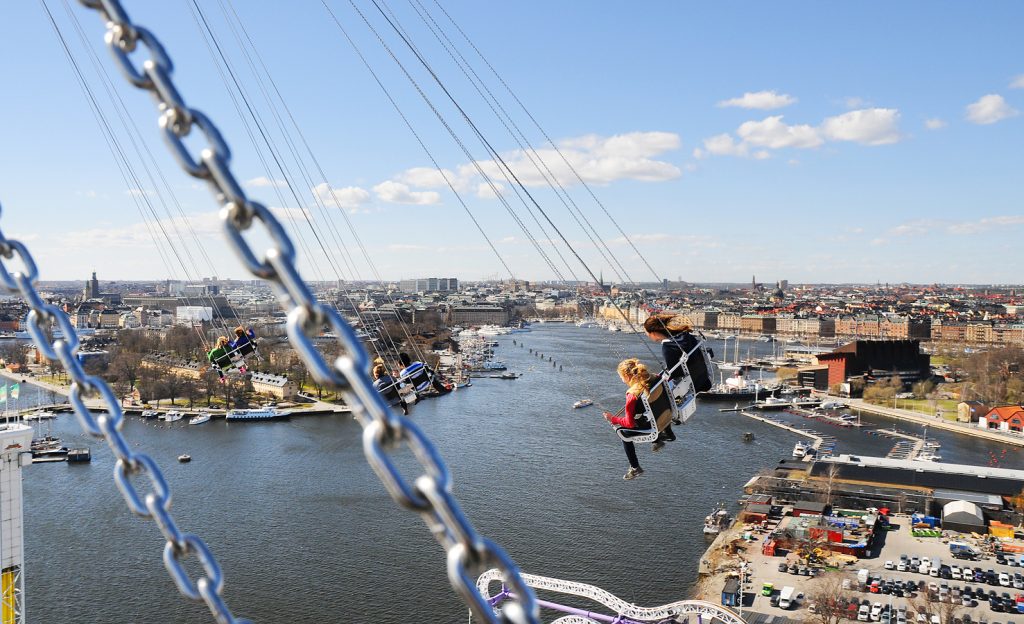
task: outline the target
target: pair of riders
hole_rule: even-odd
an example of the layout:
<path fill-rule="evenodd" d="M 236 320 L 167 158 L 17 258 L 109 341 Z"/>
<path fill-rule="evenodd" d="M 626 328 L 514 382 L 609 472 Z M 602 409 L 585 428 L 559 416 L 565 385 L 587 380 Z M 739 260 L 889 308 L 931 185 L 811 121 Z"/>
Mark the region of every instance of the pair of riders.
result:
<path fill-rule="evenodd" d="M 248 371 L 243 358 L 256 352 L 255 334 L 253 328 L 246 329 L 240 326 L 234 329 L 235 339 L 230 341 L 224 335 L 218 338 L 214 348 L 208 354 L 208 359 L 217 371 L 220 379 L 224 380 L 224 372 L 236 367 L 243 375 Z"/>
<path fill-rule="evenodd" d="M 604 417 L 612 424 L 624 430 L 639 430 L 636 435 L 645 435 L 643 430 L 657 427 L 661 431 L 652 446 L 652 452 L 659 452 L 667 442 L 677 440 L 670 424 L 665 418 L 671 418 L 663 405 L 666 400 L 673 400 L 667 391 L 665 383 L 659 384 L 662 375 L 650 373 L 645 365 L 634 357 L 620 362 L 617 371 L 621 380 L 627 385 L 626 401 L 622 416 L 605 413 Z M 644 323 L 644 329 L 649 339 L 661 342 L 663 355 L 670 382 L 678 385 L 685 376 L 684 367 L 678 364 L 685 357 L 695 393 L 711 389 L 710 364 L 705 350 L 700 348 L 700 340 L 692 334 L 692 322 L 686 316 L 662 313 L 650 316 Z M 638 461 L 634 443 L 623 438 L 623 445 L 630 467 L 623 478 L 630 481 L 644 472 Z M 646 414 L 644 395 L 654 414 Z"/>
<path fill-rule="evenodd" d="M 408 406 L 399 392 L 399 388 L 404 381 L 411 384 L 418 398 L 449 393 L 452 388 L 450 384 L 443 383 L 437 374 L 430 367 L 419 361 L 413 361 L 409 355 L 403 352 L 399 354 L 399 359 L 403 366 L 396 379 L 389 374 L 382 358 L 375 358 L 372 374 L 374 381 L 374 387 L 390 406 L 400 408 L 404 414 L 408 415 Z"/>

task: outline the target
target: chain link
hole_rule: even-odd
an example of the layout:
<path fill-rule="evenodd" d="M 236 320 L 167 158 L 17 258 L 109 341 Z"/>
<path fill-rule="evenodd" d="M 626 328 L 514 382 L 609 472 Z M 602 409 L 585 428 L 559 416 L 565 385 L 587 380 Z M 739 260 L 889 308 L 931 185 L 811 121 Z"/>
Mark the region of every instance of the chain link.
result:
<path fill-rule="evenodd" d="M 220 568 L 208 547 L 197 535 L 181 533 L 170 513 L 171 490 L 162 472 L 154 460 L 147 455 L 134 452 L 121 432 L 124 417 L 119 400 L 104 379 L 86 374 L 78 358 L 79 340 L 67 314 L 58 307 L 43 300 L 37 289 L 38 269 L 28 249 L 19 241 L 7 238 L 0 229 L 0 282 L 8 293 L 21 295 L 30 308 L 25 323 L 39 351 L 50 361 L 59 361 L 72 381 L 69 398 L 81 427 L 89 434 L 105 440 L 116 458 L 114 480 L 130 510 L 138 515 L 155 521 L 166 540 L 164 551 L 165 566 L 182 593 L 195 600 L 205 600 L 219 624 L 243 624 L 248 621 L 235 619 L 220 596 L 223 586 L 223 578 Z M 193 553 L 202 564 L 205 576 L 193 583 L 182 568 L 182 558 Z M 131 476 L 147 475 L 153 491 L 142 497 L 131 481 Z M 95 417 L 85 402 L 85 395 L 98 394 L 103 403 L 103 413 Z M 17 254 L 26 270 L 10 272 L 4 259 L 11 260 Z M 63 337 L 51 342 L 47 332 L 52 323 L 61 331 Z"/>
<path fill-rule="evenodd" d="M 189 175 L 209 182 L 222 209 L 221 216 L 228 241 L 251 274 L 270 282 L 288 314 L 287 331 L 291 343 L 319 383 L 339 389 L 363 428 L 363 445 L 368 461 L 393 499 L 401 506 L 419 513 L 448 554 L 448 579 L 476 616 L 487 623 L 539 623 L 539 608 L 534 594 L 523 580 L 517 566 L 499 546 L 479 534 L 451 494 L 451 476 L 438 451 L 421 430 L 408 419 L 389 408 L 372 384 L 369 374 L 369 356 L 350 327 L 336 311 L 319 303 L 297 270 L 295 249 L 279 220 L 265 207 L 248 199 L 230 168 L 230 150 L 214 124 L 204 114 L 187 106 L 172 82 L 173 64 L 154 34 L 130 21 L 119 0 L 79 0 L 85 6 L 98 11 L 107 25 L 106 41 L 130 83 L 155 95 L 161 112 L 160 125 L 175 157 Z M 477 588 L 473 574 L 493 566 L 498 567 L 506 585 L 514 589 L 516 597 L 497 614 Z M 424 475 L 411 482 L 402 476 L 388 454 L 404 442 L 424 469 Z M 318 333 L 326 326 L 336 335 L 342 354 L 330 364 L 316 348 L 309 334 Z M 273 243 L 261 261 L 242 235 L 258 220 L 269 233 Z M 194 126 L 198 126 L 209 144 L 196 158 L 183 143 Z M 151 54 L 139 70 L 129 56 L 140 46 Z M 182 585 L 172 564 L 167 565 L 183 593 L 189 596 L 194 587 Z M 196 588 L 203 597 L 220 594 L 197 582 Z"/>

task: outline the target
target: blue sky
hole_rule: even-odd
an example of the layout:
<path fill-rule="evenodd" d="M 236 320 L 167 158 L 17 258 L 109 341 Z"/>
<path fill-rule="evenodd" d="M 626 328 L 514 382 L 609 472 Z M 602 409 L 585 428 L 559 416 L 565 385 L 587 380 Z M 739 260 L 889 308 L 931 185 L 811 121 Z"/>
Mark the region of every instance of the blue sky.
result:
<path fill-rule="evenodd" d="M 417 15 L 424 8 L 442 26 L 541 156 L 632 281 L 654 278 L 561 158 L 566 157 L 660 277 L 698 281 L 884 282 L 1021 283 L 1020 239 L 1024 226 L 1020 168 L 1024 129 L 1024 46 L 1018 32 L 1024 13 L 1020 3 L 709 3 L 441 2 L 559 147 L 556 151 L 431 0 L 386 4 L 446 86 L 591 268 L 613 281 L 617 274 Z M 213 118 L 232 147 L 235 171 L 252 197 L 276 209 L 299 242 L 303 273 L 310 278 L 508 277 L 505 269 L 320 3 L 207 1 L 200 4 L 288 173 L 277 170 L 265 145 L 254 148 L 187 2 L 128 2 L 132 19 L 156 32 L 175 62 L 175 78 L 187 102 Z M 102 46 L 103 24 L 75 1 L 70 7 L 135 123 L 154 158 L 152 185 L 62 2 L 47 1 L 142 183 L 124 181 L 39 2 L 13 3 L 0 27 L 3 140 L 0 192 L 3 231 L 30 244 L 47 279 L 84 279 L 95 268 L 102 279 L 246 277 L 223 241 L 209 190 L 177 168 L 159 137 L 153 98 L 127 84 Z M 495 177 L 497 187 L 531 232 L 523 233 L 348 1 L 328 2 L 517 278 L 550 280 L 555 274 L 529 241 L 537 238 L 562 276 L 586 278 L 583 268 L 559 242 L 565 266 L 546 239 L 558 237 L 548 225 L 542 233 L 505 178 Z M 498 170 L 462 119 L 368 0 L 355 2 L 428 95 L 485 173 Z M 223 9 L 234 6 L 327 178 L 302 151 L 301 167 L 287 145 L 302 143 L 294 129 L 283 135 L 250 68 Z M 326 258 L 305 220 L 308 216 L 328 253 Z M 349 222 L 369 253 L 356 246 Z"/>

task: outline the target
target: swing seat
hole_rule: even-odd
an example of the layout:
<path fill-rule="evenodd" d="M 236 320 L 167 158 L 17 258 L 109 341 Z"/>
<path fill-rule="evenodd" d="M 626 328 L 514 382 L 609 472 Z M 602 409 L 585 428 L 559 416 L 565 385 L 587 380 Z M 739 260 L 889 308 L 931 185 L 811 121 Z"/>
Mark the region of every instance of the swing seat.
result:
<path fill-rule="evenodd" d="M 644 413 L 647 417 L 649 422 L 654 422 L 652 427 L 640 429 L 619 428 L 615 431 L 621 440 L 636 443 L 653 443 L 664 429 L 671 424 L 675 410 L 675 403 L 667 387 L 668 376 L 661 375 L 656 383 L 640 397 L 645 409 Z"/>

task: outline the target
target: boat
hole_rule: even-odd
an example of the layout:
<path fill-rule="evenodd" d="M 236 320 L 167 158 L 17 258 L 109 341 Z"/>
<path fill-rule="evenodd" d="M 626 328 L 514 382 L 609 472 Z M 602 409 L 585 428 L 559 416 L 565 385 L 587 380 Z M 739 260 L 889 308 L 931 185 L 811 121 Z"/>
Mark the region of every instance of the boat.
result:
<path fill-rule="evenodd" d="M 507 366 L 503 362 L 499 361 L 488 361 L 481 364 L 481 368 L 487 370 L 506 370 Z"/>
<path fill-rule="evenodd" d="M 202 413 L 190 419 L 188 425 L 199 425 L 210 421 L 211 417 L 210 413 Z"/>
<path fill-rule="evenodd" d="M 809 446 L 802 441 L 798 441 L 794 447 L 791 455 L 795 458 L 802 458 L 806 456 Z"/>
<path fill-rule="evenodd" d="M 55 418 L 56 414 L 53 412 L 45 410 L 39 410 L 34 412 L 26 414 L 22 416 L 23 420 L 47 420 Z"/>
<path fill-rule="evenodd" d="M 31 453 L 33 458 L 60 458 L 57 460 L 62 460 L 68 455 L 69 449 L 63 446 L 59 438 L 51 435 L 46 435 L 45 437 L 33 439 L 30 446 Z"/>
<path fill-rule="evenodd" d="M 614 324 L 609 324 L 607 327 L 608 331 L 615 332 L 619 332 L 622 330 L 621 329 L 618 325 Z"/>
<path fill-rule="evenodd" d="M 231 421 L 261 421 L 285 418 L 290 414 L 287 412 L 282 412 L 272 407 L 267 408 L 230 410 L 226 416 L 226 420 Z"/>
<path fill-rule="evenodd" d="M 517 379 L 519 375 L 510 372 L 506 372 L 498 376 L 498 378 L 503 379 L 507 379 L 512 380 Z"/>
<path fill-rule="evenodd" d="M 182 454 L 177 457 L 178 461 L 182 463 L 186 463 L 190 462 L 192 458 L 189 454 Z"/>
<path fill-rule="evenodd" d="M 590 399 L 582 399 L 577 401 L 573 404 L 573 408 L 576 409 L 583 408 L 592 405 L 593 401 Z"/>
<path fill-rule="evenodd" d="M 159 418 L 159 412 L 152 410 L 144 410 L 141 414 L 142 419 L 150 419 Z"/>
<path fill-rule="evenodd" d="M 753 404 L 753 408 L 764 410 L 781 410 L 794 405 L 794 401 L 770 395 L 764 399 Z"/>
<path fill-rule="evenodd" d="M 70 463 L 86 463 L 91 461 L 91 450 L 87 447 L 83 448 L 78 448 L 70 449 L 67 454 L 67 461 Z"/>
<path fill-rule="evenodd" d="M 168 412 L 163 416 L 162 420 L 169 423 L 178 421 L 184 418 L 184 414 L 178 411 L 173 410 Z"/>
<path fill-rule="evenodd" d="M 472 386 L 472 382 L 470 380 L 466 380 L 468 381 L 455 383 L 453 389 L 455 390 Z"/>
<path fill-rule="evenodd" d="M 778 386 L 764 386 L 757 382 L 748 381 L 744 376 L 738 374 L 728 378 L 722 383 L 716 385 L 710 390 L 698 393 L 698 397 L 705 400 L 730 400 L 735 401 L 756 399 L 760 396 L 765 397 L 773 396 L 778 390 Z"/>
<path fill-rule="evenodd" d="M 725 507 L 720 502 L 712 513 L 705 517 L 703 532 L 706 535 L 716 535 L 728 527 L 732 519 Z"/>

